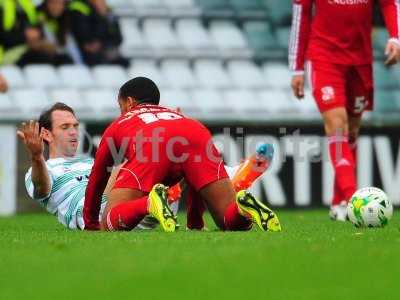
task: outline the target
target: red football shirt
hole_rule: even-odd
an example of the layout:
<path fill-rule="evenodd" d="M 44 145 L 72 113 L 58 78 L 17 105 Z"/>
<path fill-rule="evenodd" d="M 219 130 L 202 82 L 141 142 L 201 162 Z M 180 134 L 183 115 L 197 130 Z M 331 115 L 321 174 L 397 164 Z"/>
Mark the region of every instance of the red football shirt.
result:
<path fill-rule="evenodd" d="M 294 0 L 293 11 L 292 28 L 289 47 L 289 66 L 292 71 L 304 71 L 304 63 L 306 59 L 324 61 L 340 64 L 349 65 L 357 65 L 370 64 L 372 61 L 372 44 L 371 40 L 372 30 L 373 6 L 375 0 Z M 390 38 L 395 39 L 399 42 L 399 23 L 400 10 L 398 0 L 377 0 L 382 11 L 389 34 Z"/>
<path fill-rule="evenodd" d="M 98 229 L 98 218 L 100 210 L 101 197 L 103 193 L 109 178 L 111 169 L 114 164 L 122 163 L 122 161 L 115 161 L 118 159 L 135 157 L 135 138 L 137 133 L 142 130 L 144 124 L 147 124 L 146 129 L 151 132 L 152 126 L 157 129 L 158 123 L 156 122 L 156 114 L 164 119 L 185 118 L 175 111 L 155 105 L 143 104 L 137 106 L 131 111 L 118 118 L 108 126 L 103 135 L 96 153 L 95 161 L 90 175 L 88 185 L 86 189 L 83 215 L 86 229 Z"/>

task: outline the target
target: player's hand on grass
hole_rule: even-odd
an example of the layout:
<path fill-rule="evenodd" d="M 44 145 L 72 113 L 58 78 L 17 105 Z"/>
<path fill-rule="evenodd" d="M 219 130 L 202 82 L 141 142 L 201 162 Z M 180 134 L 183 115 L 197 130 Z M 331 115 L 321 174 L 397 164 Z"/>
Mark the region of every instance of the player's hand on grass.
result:
<path fill-rule="evenodd" d="M 44 148 L 43 135 L 43 131 L 39 133 L 39 122 L 31 120 L 27 123 L 22 123 L 21 128 L 17 132 L 18 137 L 22 140 L 30 154 L 33 159 L 41 158 L 43 156 Z"/>
<path fill-rule="evenodd" d="M 296 98 L 300 99 L 304 98 L 304 84 L 305 80 L 304 78 L 304 74 L 300 75 L 294 75 L 292 78 L 291 87 Z"/>
<path fill-rule="evenodd" d="M 389 40 L 386 46 L 385 53 L 385 54 L 387 57 L 386 62 L 385 60 L 385 65 L 390 66 L 395 64 L 400 61 L 400 45 L 398 42 L 391 40 Z"/>

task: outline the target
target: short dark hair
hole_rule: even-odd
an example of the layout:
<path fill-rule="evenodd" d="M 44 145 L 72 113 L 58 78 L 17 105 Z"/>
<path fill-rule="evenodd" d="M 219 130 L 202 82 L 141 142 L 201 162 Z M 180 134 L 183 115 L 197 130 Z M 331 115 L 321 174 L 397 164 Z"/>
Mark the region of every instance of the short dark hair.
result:
<path fill-rule="evenodd" d="M 71 112 L 75 117 L 75 113 L 73 109 L 69 106 L 61 102 L 56 103 L 46 110 L 42 112 L 39 118 L 39 123 L 40 131 L 42 127 L 50 131 L 52 130 L 52 113 L 55 111 L 66 111 Z"/>
<path fill-rule="evenodd" d="M 121 98 L 134 97 L 138 103 L 146 103 L 158 105 L 160 101 L 160 94 L 159 90 L 157 86 L 151 79 L 144 77 L 136 77 L 123 84 L 119 90 L 119 97 Z"/>

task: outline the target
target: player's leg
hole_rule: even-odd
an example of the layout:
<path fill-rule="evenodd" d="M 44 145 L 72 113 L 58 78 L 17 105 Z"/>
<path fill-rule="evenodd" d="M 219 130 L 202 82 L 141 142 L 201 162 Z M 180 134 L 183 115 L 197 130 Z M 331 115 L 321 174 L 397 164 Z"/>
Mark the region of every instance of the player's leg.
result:
<path fill-rule="evenodd" d="M 246 230 L 250 228 L 252 222 L 256 222 L 263 230 L 280 230 L 279 222 L 276 216 L 263 204 L 248 193 L 241 193 L 241 197 L 237 197 L 231 181 L 224 167 L 222 158 L 212 141 L 211 135 L 205 127 L 196 121 L 186 121 L 185 127 L 191 129 L 189 132 L 196 132 L 196 136 L 186 133 L 182 133 L 189 142 L 185 148 L 181 149 L 180 156 L 184 151 L 188 158 L 182 164 L 182 168 L 187 182 L 194 190 L 200 194 L 218 227 L 225 230 Z M 268 228 L 267 229 L 267 225 L 272 225 Z"/>
<path fill-rule="evenodd" d="M 168 231 L 174 231 L 176 220 L 168 205 L 167 196 L 167 189 L 162 185 L 156 185 L 152 187 L 154 177 L 149 171 L 147 166 L 136 161 L 132 160 L 124 165 L 119 171 L 112 189 L 108 194 L 108 199 L 106 208 L 102 216 L 102 228 L 105 230 L 130 230 L 137 226 L 140 221 L 147 215 L 150 214 L 158 220 L 163 230 Z M 142 175 L 147 172 L 147 177 Z"/>
<path fill-rule="evenodd" d="M 331 210 L 331 215 L 336 219 L 340 219 L 345 220 L 345 212 L 339 216 L 335 211 L 342 199 L 346 201 L 350 198 L 356 187 L 355 180 L 355 168 L 353 155 L 349 143 L 349 121 L 346 108 L 347 99 L 346 86 L 348 67 L 323 62 L 312 62 L 310 69 L 311 85 L 314 98 L 323 117 L 325 133 L 328 139 L 330 157 L 335 173 L 335 180 Z"/>

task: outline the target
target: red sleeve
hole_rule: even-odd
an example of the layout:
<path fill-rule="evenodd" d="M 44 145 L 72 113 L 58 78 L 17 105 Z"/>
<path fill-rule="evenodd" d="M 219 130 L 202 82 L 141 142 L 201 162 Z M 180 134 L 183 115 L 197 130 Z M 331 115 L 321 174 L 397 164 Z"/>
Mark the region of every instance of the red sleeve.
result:
<path fill-rule="evenodd" d="M 113 123 L 106 130 L 103 135 L 96 153 L 94 164 L 91 172 L 85 194 L 85 199 L 83 211 L 83 217 L 85 226 L 85 230 L 97 230 L 100 228 L 99 219 L 99 215 L 101 203 L 101 198 L 110 175 L 108 168 L 113 166 L 113 158 L 108 144 L 115 141 L 113 135 Z"/>
<path fill-rule="evenodd" d="M 400 36 L 399 27 L 400 8 L 398 0 L 379 0 L 379 4 L 382 11 L 387 29 L 389 33 L 390 38 L 399 41 Z"/>
<path fill-rule="evenodd" d="M 312 12 L 313 0 L 294 0 L 293 3 L 292 24 L 290 37 L 289 48 L 289 67 L 291 71 L 296 72 L 303 72 L 306 52 L 310 32 L 312 17 Z"/>

